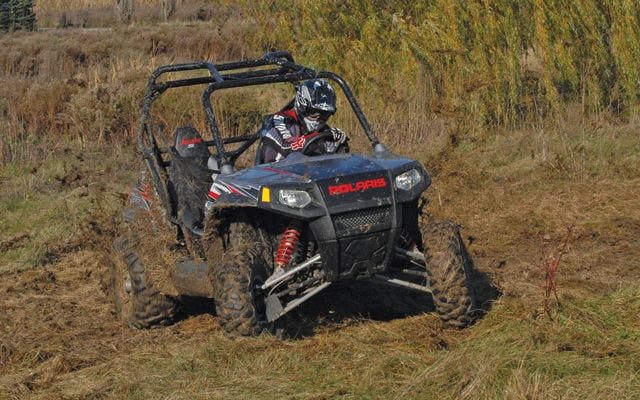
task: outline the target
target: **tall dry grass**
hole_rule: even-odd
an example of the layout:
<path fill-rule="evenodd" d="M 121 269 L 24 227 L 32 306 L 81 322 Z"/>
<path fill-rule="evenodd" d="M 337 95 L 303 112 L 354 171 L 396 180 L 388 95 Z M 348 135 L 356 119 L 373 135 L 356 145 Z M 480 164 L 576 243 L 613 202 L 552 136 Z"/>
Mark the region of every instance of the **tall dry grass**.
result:
<path fill-rule="evenodd" d="M 72 0 L 68 1 L 58 0 L 44 1 L 37 1 L 34 9 L 38 18 L 38 25 L 45 28 L 62 27 L 104 27 L 119 23 L 115 0 Z M 134 5 L 130 21 L 125 23 L 154 23 L 167 20 L 209 20 L 214 16 L 219 5 L 215 2 L 198 0 L 174 0 L 175 4 L 170 15 L 166 14 L 168 10 L 164 0 L 134 0 Z"/>
<path fill-rule="evenodd" d="M 640 6 L 636 0 L 563 2 L 558 0 L 414 1 L 351 0 L 328 2 L 294 1 L 180 1 L 169 23 L 161 23 L 159 0 L 139 0 L 131 23 L 117 24 L 111 0 L 40 0 L 35 8 L 40 26 L 54 28 L 63 23 L 100 29 L 51 29 L 38 32 L 17 32 L 0 36 L 0 160 L 3 189 L 2 240 L 24 237 L 22 233 L 43 230 L 46 237 L 29 239 L 34 243 L 57 243 L 73 229 L 67 209 L 80 210 L 76 203 L 88 197 L 101 199 L 111 188 L 85 196 L 85 186 L 91 189 L 103 161 L 80 150 L 56 159 L 73 146 L 131 144 L 148 73 L 161 64 L 198 60 L 222 61 L 256 57 L 273 48 L 290 50 L 300 63 L 335 71 L 351 83 L 373 126 L 393 150 L 418 158 L 449 187 L 434 181 L 431 209 L 455 214 L 477 237 L 483 252 L 516 258 L 531 232 L 565 223 L 554 218 L 560 208 L 569 218 L 588 214 L 591 228 L 582 226 L 578 238 L 604 235 L 608 252 L 583 248 L 594 271 L 606 263 L 627 266 L 629 253 L 633 255 L 634 221 L 620 225 L 637 207 L 635 187 L 625 182 L 586 188 L 590 195 L 573 202 L 574 191 L 562 181 L 553 193 L 531 189 L 557 178 L 611 177 L 637 180 L 640 149 L 636 134 L 640 89 Z M 377 372 L 399 370 L 376 386 L 377 375 L 364 382 L 352 372 L 371 367 L 370 355 L 379 351 L 378 341 L 395 341 L 399 327 L 384 328 L 383 334 L 366 332 L 355 342 L 349 330 L 338 345 L 347 357 L 346 367 L 327 379 L 338 381 L 326 396 L 339 397 L 341 388 L 361 385 L 352 397 L 374 396 L 387 389 L 394 397 L 447 394 L 471 398 L 473 388 L 485 398 L 515 398 L 523 392 L 531 397 L 574 397 L 596 398 L 615 388 L 637 397 L 637 365 L 617 353 L 607 354 L 607 346 L 628 351 L 631 360 L 637 360 L 637 288 L 599 304 L 570 300 L 566 320 L 557 325 L 522 316 L 522 310 L 500 309 L 479 328 L 480 334 L 458 353 L 415 351 L 413 337 L 420 338 L 421 326 L 404 336 L 407 356 L 390 353 L 372 367 Z M 318 373 L 326 373 L 346 359 L 324 349 L 336 347 L 331 338 L 318 337 L 325 359 L 304 350 L 308 342 L 290 344 L 301 348 L 302 357 L 277 349 L 261 358 L 265 374 L 232 375 L 255 364 L 255 356 L 230 360 L 230 368 L 212 372 L 236 377 L 225 389 L 231 394 L 250 378 L 257 388 L 273 377 L 272 364 L 276 360 L 276 382 L 294 394 L 300 385 L 290 380 L 289 366 L 300 364 L 311 394 L 325 395 L 315 388 Z M 223 340 L 194 345 L 196 360 L 207 366 L 230 354 L 249 354 L 242 346 L 263 350 L 265 344 L 258 339 L 229 348 Z M 129 386 L 132 371 L 105 378 L 100 364 L 96 378 L 108 394 L 148 397 L 157 392 L 155 379 L 146 387 Z M 208 379 L 167 360 L 150 359 L 139 354 L 152 377 L 158 363 L 170 377 L 178 373 L 192 391 L 194 379 Z M 73 196 L 61 199 L 56 189 L 71 177 L 73 162 L 84 158 L 93 162 L 79 172 L 84 178 L 72 184 Z M 199 104 L 175 104 L 170 100 L 164 107 L 189 116 Z M 626 250 L 611 254 L 609 243 L 619 243 L 621 237 L 630 240 Z M 605 385 L 584 384 L 601 373 L 608 377 Z M 39 203 L 57 207 L 54 213 L 37 213 Z M 346 118 L 335 122 L 351 131 L 356 123 Z M 623 203 L 613 204 L 619 187 L 625 188 Z M 583 372 L 575 369 L 585 359 L 591 362 Z M 618 122 L 636 118 L 635 125 L 624 126 Z M 126 177 L 109 177 L 110 181 L 129 182 Z M 607 327 L 612 337 L 596 335 Z M 469 356 L 476 373 L 466 370 Z M 484 208 L 468 207 L 471 198 Z M 567 343 L 576 345 L 576 352 L 567 352 Z M 42 245 L 37 258 L 49 251 Z M 505 285 L 509 294 L 517 284 Z M 316 360 L 317 368 L 303 361 Z M 448 146 L 459 146 L 455 155 Z"/>
<path fill-rule="evenodd" d="M 199 22 L 198 10 L 214 3 L 181 2 L 174 23 L 156 25 L 157 13 L 103 30 L 48 30 L 36 33 L 20 32 L 0 37 L 0 102 L 1 254 L 6 325 L 0 324 L 0 392 L 11 398 L 216 398 L 285 397 L 348 398 L 586 398 L 640 398 L 638 383 L 640 296 L 633 261 L 638 259 L 637 189 L 640 172 L 637 107 L 638 2 L 553 1 L 415 2 L 360 1 L 312 2 L 273 2 L 215 3 L 217 9 Z M 157 65 L 194 60 L 224 61 L 258 56 L 272 48 L 290 49 L 299 62 L 336 71 L 351 83 L 375 129 L 393 150 L 422 160 L 436 178 L 429 192 L 429 211 L 461 221 L 477 266 L 490 273 L 505 295 L 476 326 L 461 332 L 443 330 L 433 314 L 391 321 L 344 320 L 341 327 L 319 325 L 312 336 L 286 342 L 267 337 L 228 341 L 206 313 L 163 331 L 125 332 L 116 327 L 106 297 L 99 293 L 96 253 L 71 254 L 74 247 L 87 248 L 88 237 L 70 234 L 99 214 L 119 207 L 136 170 L 136 157 L 125 146 L 131 144 L 147 76 Z M 558 282 L 563 308 L 554 322 L 539 318 L 542 274 L 536 266 L 538 232 L 563 233 L 565 223 L 580 219 Z M 179 115 L 197 115 L 198 102 L 179 104 L 169 98 L 163 106 Z M 102 2 L 42 2 L 38 6 L 86 4 L 91 16 Z M 351 131 L 356 123 L 346 118 L 335 122 Z M 332 308 L 317 319 L 331 319 Z M 634 124 L 619 123 L 635 117 Z"/>
<path fill-rule="evenodd" d="M 379 135 L 393 147 L 410 152 L 415 150 L 405 143 L 436 142 L 453 145 L 482 138 L 493 127 L 535 126 L 539 133 L 538 140 L 543 157 L 552 163 L 549 144 L 555 134 L 548 122 L 560 120 L 569 106 L 582 117 L 581 124 L 587 129 L 587 119 L 630 120 L 637 117 L 640 103 L 640 73 L 637 64 L 640 54 L 640 4 L 632 0 L 604 3 L 593 0 L 570 2 L 532 0 L 524 2 L 493 0 L 483 2 L 443 1 L 395 2 L 354 0 L 328 3 L 299 1 L 240 2 L 179 0 L 172 24 L 158 24 L 160 1 L 138 0 L 135 18 L 128 24 L 116 24 L 112 2 L 106 0 L 38 1 L 36 11 L 40 26 L 57 26 L 57 19 L 76 13 L 95 15 L 81 24 L 90 27 L 109 27 L 101 30 L 52 30 L 30 34 L 20 33 L 1 36 L 0 69 L 3 73 L 0 94 L 2 164 L 21 157 L 15 152 L 28 138 L 41 140 L 61 134 L 83 141 L 131 140 L 147 74 L 156 66 L 173 62 L 199 60 L 222 61 L 258 56 L 273 48 L 290 50 L 299 61 L 319 69 L 331 69 L 349 80 Z M 574 151 L 567 156 L 575 164 L 586 159 Z"/>
<path fill-rule="evenodd" d="M 325 68 L 336 66 L 342 71 L 361 71 L 356 78 L 358 87 L 374 92 L 382 104 L 393 102 L 406 86 L 414 89 L 419 84 L 426 86 L 431 112 L 463 118 L 473 118 L 476 124 L 497 123 L 514 126 L 527 117 L 545 116 L 562 108 L 566 101 L 580 101 L 585 113 L 620 113 L 628 117 L 637 114 L 640 98 L 637 62 L 640 34 L 634 27 L 640 23 L 640 6 L 635 0 L 606 3 L 588 0 L 569 2 L 532 0 L 525 2 L 494 0 L 483 2 L 450 1 L 416 2 L 355 1 L 329 3 L 273 1 L 268 3 L 240 2 L 266 34 L 254 38 L 256 45 L 292 48 L 299 54 Z M 428 76 L 426 80 L 417 83 L 417 76 Z"/>
<path fill-rule="evenodd" d="M 129 27 L 123 26 L 111 29 L 95 30 L 50 30 L 32 33 L 23 32 L 0 37 L 0 98 L 0 164 L 29 159 L 27 152 L 20 149 L 62 138 L 77 140 L 82 143 L 89 142 L 132 141 L 148 75 L 159 65 L 196 60 L 227 60 L 243 58 L 250 51 L 242 41 L 243 36 L 253 29 L 243 21 L 219 14 L 218 19 L 207 22 L 195 22 L 189 25 L 172 25 Z"/>

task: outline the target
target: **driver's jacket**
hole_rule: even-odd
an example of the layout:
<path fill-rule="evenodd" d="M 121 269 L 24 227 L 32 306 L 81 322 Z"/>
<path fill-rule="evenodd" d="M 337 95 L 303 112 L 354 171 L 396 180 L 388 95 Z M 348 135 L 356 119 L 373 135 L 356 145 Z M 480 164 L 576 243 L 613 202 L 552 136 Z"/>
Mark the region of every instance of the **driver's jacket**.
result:
<path fill-rule="evenodd" d="M 303 125 L 299 122 L 298 117 L 293 108 L 282 112 L 278 112 L 266 118 L 260 133 L 262 144 L 262 153 L 260 158 L 262 163 L 278 161 L 293 152 L 302 150 L 307 140 L 319 134 L 320 132 L 314 132 L 308 133 Z M 325 153 L 334 153 L 338 146 L 332 141 L 328 140 L 323 143 Z M 323 129 L 329 129 L 326 125 Z"/>

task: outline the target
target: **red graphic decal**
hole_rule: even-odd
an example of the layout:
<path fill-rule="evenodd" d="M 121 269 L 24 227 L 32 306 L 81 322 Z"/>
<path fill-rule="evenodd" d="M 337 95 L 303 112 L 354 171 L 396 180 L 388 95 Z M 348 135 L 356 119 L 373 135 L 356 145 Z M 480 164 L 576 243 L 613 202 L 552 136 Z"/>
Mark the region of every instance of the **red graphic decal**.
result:
<path fill-rule="evenodd" d="M 209 195 L 213 200 L 217 200 L 220 196 L 221 195 L 213 191 L 209 191 Z"/>
<path fill-rule="evenodd" d="M 319 132 L 313 132 L 298 138 L 294 140 L 291 144 L 291 148 L 295 151 L 299 150 L 303 148 L 306 141 L 306 140 L 316 136 L 320 134 Z"/>
<path fill-rule="evenodd" d="M 134 191 L 139 194 L 142 198 L 150 203 L 151 203 L 151 199 L 147 192 L 149 191 L 149 187 L 145 184 L 140 185 L 143 187 L 139 188 L 134 188 Z"/>
<path fill-rule="evenodd" d="M 291 149 L 295 151 L 302 149 L 306 140 L 305 137 L 301 137 L 295 141 L 291 144 Z"/>
<path fill-rule="evenodd" d="M 268 167 L 264 167 L 266 168 L 262 168 L 262 170 L 267 171 L 268 171 L 285 174 L 293 174 L 293 173 L 288 171 L 277 169 L 272 168 Z"/>
<path fill-rule="evenodd" d="M 238 190 L 231 186 L 227 184 L 226 186 L 232 193 L 242 195 L 242 193 Z"/>
<path fill-rule="evenodd" d="M 192 145 L 198 143 L 200 143 L 204 140 L 201 138 L 195 138 L 191 139 L 186 139 L 182 140 L 180 144 L 183 145 Z"/>
<path fill-rule="evenodd" d="M 355 182 L 337 185 L 329 186 L 328 191 L 330 196 L 344 194 L 378 188 L 386 187 L 388 182 L 383 178 L 374 179 Z"/>

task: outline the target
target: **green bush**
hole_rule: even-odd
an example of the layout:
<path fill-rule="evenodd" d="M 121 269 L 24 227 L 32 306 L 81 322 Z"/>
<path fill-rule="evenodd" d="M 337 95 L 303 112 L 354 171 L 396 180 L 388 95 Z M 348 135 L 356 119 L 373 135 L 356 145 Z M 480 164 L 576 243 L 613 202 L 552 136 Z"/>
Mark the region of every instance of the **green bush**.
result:
<path fill-rule="evenodd" d="M 0 30 L 4 32 L 26 29 L 31 31 L 35 29 L 36 25 L 36 18 L 33 9 L 33 0 L 0 0 Z"/>

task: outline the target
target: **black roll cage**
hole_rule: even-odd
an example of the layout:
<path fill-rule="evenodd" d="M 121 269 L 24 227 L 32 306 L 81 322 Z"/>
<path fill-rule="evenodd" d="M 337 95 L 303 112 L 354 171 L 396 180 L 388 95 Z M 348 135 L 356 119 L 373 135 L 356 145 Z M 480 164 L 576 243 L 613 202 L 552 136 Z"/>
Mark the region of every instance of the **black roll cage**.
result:
<path fill-rule="evenodd" d="M 171 145 L 163 147 L 158 144 L 157 136 L 169 139 L 163 132 L 162 125 L 154 123 L 151 111 L 152 105 L 167 89 L 200 85 L 208 85 L 202 95 L 203 105 L 212 140 L 206 140 L 207 147 L 216 149 L 211 154 L 216 158 L 221 175 L 234 173 L 234 164 L 238 157 L 259 139 L 259 132 L 223 138 L 218 128 L 211 101 L 211 96 L 215 90 L 287 82 L 297 84 L 301 81 L 314 78 L 323 78 L 336 82 L 343 92 L 371 144 L 375 153 L 386 153 L 387 149 L 377 138 L 363 113 L 350 88 L 341 77 L 331 72 L 319 71 L 297 64 L 289 52 L 283 51 L 269 52 L 259 59 L 215 64 L 208 62 L 199 62 L 167 65 L 157 68 L 148 79 L 147 90 L 142 106 L 140 119 L 137 130 L 137 143 L 143 159 L 150 173 L 158 195 L 165 210 L 166 216 L 173 224 L 180 225 L 177 216 L 177 205 L 172 201 L 168 168 L 171 163 Z M 159 78 L 166 74 L 193 70 L 198 76 L 162 81 Z M 225 148 L 226 144 L 240 144 L 234 148 Z M 293 106 L 292 101 L 284 108 Z"/>
<path fill-rule="evenodd" d="M 224 138 L 220 134 L 211 102 L 212 93 L 216 90 L 276 83 L 298 83 L 303 80 L 318 78 L 329 79 L 339 85 L 373 147 L 375 150 L 380 143 L 363 113 L 350 88 L 341 77 L 334 73 L 326 71 L 319 71 L 297 64 L 290 53 L 286 51 L 267 52 L 261 59 L 215 64 L 208 62 L 199 62 L 167 65 L 157 68 L 151 75 L 148 81 L 146 94 L 142 108 L 142 114 L 137 134 L 138 146 L 144 158 L 160 167 L 166 167 L 169 163 L 163 160 L 162 154 L 166 154 L 170 150 L 158 147 L 153 130 L 158 128 L 149 125 L 151 105 L 158 97 L 168 89 L 195 85 L 208 84 L 202 95 L 204 109 L 213 141 L 208 140 L 206 145 L 214 147 L 222 174 L 233 172 L 233 165 L 238 157 L 258 139 L 257 133 Z M 209 75 L 159 82 L 159 78 L 165 74 L 185 71 L 206 71 Z M 225 144 L 242 143 L 238 148 L 232 150 L 225 148 Z M 255 69 L 260 67 L 269 67 L 271 68 Z"/>

